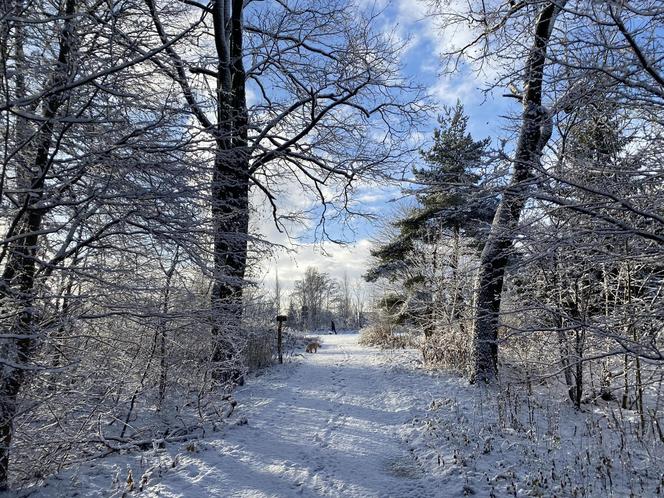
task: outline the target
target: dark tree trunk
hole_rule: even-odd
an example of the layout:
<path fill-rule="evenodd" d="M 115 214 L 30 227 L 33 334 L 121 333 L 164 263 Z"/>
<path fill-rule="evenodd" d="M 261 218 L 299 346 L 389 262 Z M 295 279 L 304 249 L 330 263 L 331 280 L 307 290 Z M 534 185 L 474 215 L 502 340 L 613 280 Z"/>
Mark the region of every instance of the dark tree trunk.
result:
<path fill-rule="evenodd" d="M 583 360 L 585 345 L 585 330 L 577 330 L 575 333 L 575 367 L 574 378 L 575 382 L 572 400 L 577 408 L 580 408 L 583 394 Z"/>
<path fill-rule="evenodd" d="M 524 205 L 528 197 L 527 193 L 533 167 L 539 160 L 543 148 L 551 135 L 550 120 L 547 112 L 542 105 L 542 87 L 547 47 L 556 18 L 565 2 L 548 2 L 542 8 L 535 23 L 534 40 L 526 66 L 526 75 L 523 105 L 522 125 L 513 163 L 513 175 L 509 185 L 504 192 L 493 221 L 491 231 L 483 250 L 475 288 L 475 317 L 473 328 L 474 370 L 472 376 L 474 381 L 491 382 L 497 374 L 499 315 L 504 276 L 514 235 Z"/>
<path fill-rule="evenodd" d="M 169 312 L 172 287 L 172 279 L 178 264 L 179 250 L 177 247 L 170 266 L 165 273 L 166 278 L 162 306 L 162 318 L 159 324 L 159 375 L 158 398 L 157 410 L 160 412 L 166 395 L 166 387 L 168 370 L 167 357 L 167 317 Z"/>
<path fill-rule="evenodd" d="M 8 248 L 6 265 L 0 284 L 0 301 L 4 314 L 14 315 L 10 331 L 12 338 L 4 345 L 2 356 L 11 363 L 2 369 L 0 380 L 0 490 L 7 489 L 9 453 L 13 432 L 13 419 L 16 413 L 16 404 L 17 396 L 23 384 L 27 367 L 30 363 L 37 341 L 38 332 L 35 328 L 35 319 L 34 298 L 38 231 L 41 227 L 44 214 L 36 205 L 41 199 L 43 192 L 43 176 L 40 169 L 39 175 L 32 184 L 31 191 L 26 200 L 27 206 L 23 209 L 16 233 L 17 240 Z M 36 164 L 46 166 L 52 133 L 52 124 L 47 123 L 42 131 L 42 139 L 37 153 Z"/>
<path fill-rule="evenodd" d="M 247 259 L 249 216 L 249 156 L 247 148 L 247 112 L 245 91 L 246 77 L 243 64 L 243 0 L 216 0 L 213 7 L 216 49 L 218 57 L 217 76 L 217 107 L 216 152 L 212 185 L 212 208 L 214 239 L 214 278 L 211 300 L 213 319 L 212 333 L 215 341 L 212 359 L 215 365 L 215 378 L 225 378 L 228 374 L 225 370 L 233 370 L 234 360 L 237 354 L 231 336 L 240 327 L 242 318 L 242 297 Z"/>
<path fill-rule="evenodd" d="M 453 249 L 451 265 L 452 269 L 452 275 L 453 295 L 452 308 L 450 317 L 452 322 L 457 323 L 462 333 L 464 333 L 464 329 L 465 327 L 462 319 L 463 293 L 459 275 L 461 256 L 461 241 L 460 226 L 456 223 L 453 227 Z"/>
<path fill-rule="evenodd" d="M 55 123 L 59 109 L 66 100 L 66 96 L 57 92 L 44 101 L 43 123 L 37 136 L 34 160 L 30 168 L 19 161 L 18 167 L 26 170 L 17 172 L 17 177 L 22 178 L 28 188 L 22 197 L 23 203 L 16 215 L 15 222 L 8 232 L 8 237 L 15 239 L 1 253 L 6 262 L 0 282 L 0 307 L 5 315 L 13 316 L 9 332 L 10 337 L 3 345 L 1 353 L 7 364 L 1 369 L 0 384 L 0 491 L 7 489 L 10 448 L 13 436 L 13 423 L 17 408 L 17 398 L 23 384 L 40 336 L 35 314 L 36 264 L 39 240 L 39 234 L 46 211 L 39 205 L 44 194 L 44 183 L 50 164 L 50 159 Z M 67 0 L 62 15 L 65 20 L 60 37 L 58 60 L 48 83 L 48 88 L 56 88 L 67 81 L 71 73 L 71 57 L 74 40 L 74 26 L 75 0 Z"/>

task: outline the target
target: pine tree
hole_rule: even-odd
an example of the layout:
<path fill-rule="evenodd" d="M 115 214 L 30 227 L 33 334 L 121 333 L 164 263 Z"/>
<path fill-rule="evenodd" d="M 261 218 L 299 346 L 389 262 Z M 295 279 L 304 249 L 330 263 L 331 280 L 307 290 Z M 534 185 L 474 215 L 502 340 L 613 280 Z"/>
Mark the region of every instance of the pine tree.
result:
<path fill-rule="evenodd" d="M 446 108 L 438 120 L 439 126 L 434 131 L 432 148 L 421 152 L 427 167 L 413 169 L 413 174 L 418 187 L 408 192 L 414 193 L 419 205 L 410 214 L 394 223 L 399 232 L 395 238 L 371 252 L 378 263 L 367 272 L 367 280 L 374 281 L 380 278 L 393 278 L 407 263 L 407 254 L 414 250 L 416 241 L 430 241 L 432 232 L 451 231 L 457 245 L 462 234 L 475 240 L 476 244 L 481 244 L 482 230 L 491 219 L 495 210 L 495 199 L 483 196 L 478 169 L 485 155 L 490 139 L 475 141 L 468 131 L 468 118 L 461 103 L 457 102 L 454 107 Z"/>
<path fill-rule="evenodd" d="M 421 153 L 428 167 L 414 170 L 415 181 L 421 186 L 415 193 L 421 206 L 412 217 L 402 220 L 400 224 L 405 232 L 416 232 L 433 221 L 439 228 L 452 230 L 457 235 L 462 229 L 470 237 L 481 237 L 479 229 L 484 222 L 490 221 L 495 209 L 495 202 L 482 196 L 480 185 L 481 176 L 478 170 L 484 158 L 490 139 L 475 141 L 468 131 L 468 118 L 461 103 L 457 102 L 454 107 L 445 109 L 445 114 L 439 117 L 439 128 L 434 130 L 433 144 L 431 148 Z"/>
<path fill-rule="evenodd" d="M 403 284 L 403 295 L 391 295 L 390 303 L 400 302 L 399 312 L 394 314 L 398 322 L 410 317 L 422 326 L 426 337 L 430 337 L 435 331 L 435 317 L 442 303 L 442 290 L 437 278 L 449 274 L 452 284 L 447 286 L 448 321 L 458 320 L 463 299 L 458 277 L 461 254 L 462 237 L 466 237 L 474 247 L 481 247 L 483 234 L 495 211 L 496 199 L 483 195 L 480 171 L 490 139 L 475 140 L 468 131 L 468 119 L 460 102 L 453 107 L 447 108 L 438 120 L 439 127 L 434 129 L 432 148 L 420 152 L 425 165 L 413 171 L 414 181 L 419 186 L 408 191 L 417 201 L 417 206 L 392 224 L 396 229 L 395 236 L 371 252 L 376 264 L 365 274 L 365 280 L 372 281 L 382 279 Z M 451 249 L 451 258 L 447 261 L 441 261 L 439 249 L 445 245 Z"/>

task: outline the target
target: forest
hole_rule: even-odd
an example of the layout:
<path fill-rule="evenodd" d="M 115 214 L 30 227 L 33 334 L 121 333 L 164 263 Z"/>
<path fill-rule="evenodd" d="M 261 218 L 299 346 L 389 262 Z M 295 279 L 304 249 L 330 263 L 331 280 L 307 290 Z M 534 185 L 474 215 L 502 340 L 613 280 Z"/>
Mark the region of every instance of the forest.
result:
<path fill-rule="evenodd" d="M 302 393 L 319 390 L 326 403 L 357 404 L 356 411 L 340 411 L 321 434 L 320 459 L 346 422 L 377 401 L 353 399 L 381 392 L 386 412 L 403 406 L 411 420 L 428 424 L 417 434 L 388 425 L 412 445 L 418 469 L 390 464 L 368 468 L 371 484 L 339 483 L 312 464 L 305 477 L 289 477 L 306 496 L 519 496 L 654 496 L 664 491 L 664 4 L 658 0 L 106 0 L 0 0 L 0 493 L 42 492 L 44 496 L 73 496 L 72 491 L 48 492 L 48 482 L 87 463 L 185 448 L 190 459 L 212 434 L 229 454 L 233 434 L 262 416 L 249 395 L 272 396 L 268 382 Z M 463 448 L 490 455 L 494 449 L 479 421 L 441 438 L 444 416 L 462 425 L 461 402 L 497 404 L 498 425 L 539 444 L 540 428 L 557 449 L 582 436 L 561 429 L 570 420 L 583 420 L 591 442 L 577 450 L 587 463 L 542 469 L 525 477 L 495 477 Z M 285 254 L 296 261 L 301 246 L 335 252 L 366 236 L 372 243 L 361 273 L 335 264 L 303 264 L 285 272 L 274 262 Z M 156 477 L 123 468 L 113 480 L 114 497 L 140 493 Z M 432 472 L 446 484 L 452 468 L 471 468 L 475 473 L 445 495 L 432 494 L 426 477 Z M 262 493 L 239 493 L 228 475 L 220 492 L 211 484 L 201 496 L 296 496 L 268 483 Z M 363 463 L 342 460 L 330 471 L 340 479 L 361 471 Z M 277 328 L 285 325 L 286 365 L 277 365 Z M 270 418 L 266 424 L 312 423 L 294 408 L 292 421 Z M 110 487 L 94 495 L 80 477 L 78 496 L 111 496 Z M 455 394 L 434 394 L 447 379 L 455 379 Z M 597 450 L 594 437 L 616 441 L 613 450 Z M 327 398 L 325 382 L 337 382 L 338 398 Z M 312 341 L 322 349 L 317 354 L 301 354 Z M 200 496 L 188 491 L 147 496 Z M 393 470 L 382 482 L 378 476 L 385 465 Z M 451 84 L 460 78 L 467 83 L 463 92 Z"/>

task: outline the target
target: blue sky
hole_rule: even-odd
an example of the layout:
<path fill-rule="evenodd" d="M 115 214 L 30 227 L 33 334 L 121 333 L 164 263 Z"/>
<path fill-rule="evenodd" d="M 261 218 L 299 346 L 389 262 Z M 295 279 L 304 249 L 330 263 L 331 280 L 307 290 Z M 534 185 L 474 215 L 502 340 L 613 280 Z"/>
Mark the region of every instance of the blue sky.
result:
<path fill-rule="evenodd" d="M 406 0 L 394 0 L 390 2 L 378 2 L 381 13 L 377 20 L 379 29 L 408 41 L 408 45 L 402 59 L 404 75 L 427 88 L 432 99 L 438 105 L 452 105 L 460 98 L 470 118 L 470 131 L 476 138 L 504 136 L 503 128 L 505 121 L 500 117 L 517 109 L 518 102 L 501 95 L 506 92 L 501 89 L 488 93 L 482 91 L 490 80 L 491 74 L 478 74 L 466 65 L 462 65 L 459 71 L 451 75 L 443 74 L 440 54 L 445 50 L 469 40 L 471 32 L 443 32 L 436 26 L 435 19 L 427 14 L 424 6 L 418 2 Z M 291 251 L 277 251 L 275 257 L 265 259 L 262 264 L 262 283 L 268 290 L 274 286 L 275 273 L 278 269 L 281 285 L 288 291 L 308 266 L 316 266 L 339 279 L 345 273 L 352 279 L 360 279 L 366 269 L 373 236 L 376 228 L 373 222 L 366 220 L 354 222 L 350 230 L 340 226 L 328 227 L 333 234 L 344 238 L 348 244 L 344 246 L 328 243 L 312 243 L 313 226 L 301 232 L 299 244 L 294 244 L 272 227 L 268 216 L 263 216 L 255 223 L 262 234 L 270 240 L 290 247 Z M 356 198 L 366 210 L 380 214 L 381 219 L 389 216 L 395 206 L 394 199 L 400 197 L 399 185 L 362 187 Z M 436 122 L 435 112 L 421 129 L 413 130 L 413 134 L 425 139 L 430 137 Z M 294 198 L 293 203 L 302 201 Z"/>

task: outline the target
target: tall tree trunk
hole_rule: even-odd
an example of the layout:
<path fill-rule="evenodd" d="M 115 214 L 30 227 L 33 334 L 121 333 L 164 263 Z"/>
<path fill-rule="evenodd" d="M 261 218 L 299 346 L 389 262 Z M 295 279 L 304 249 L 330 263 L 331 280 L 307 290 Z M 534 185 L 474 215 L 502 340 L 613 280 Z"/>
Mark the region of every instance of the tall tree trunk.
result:
<path fill-rule="evenodd" d="M 215 342 L 212 360 L 219 366 L 215 368 L 216 378 L 223 378 L 225 368 L 219 362 L 230 362 L 231 369 L 237 352 L 229 335 L 240 327 L 242 316 L 242 297 L 247 259 L 249 216 L 249 156 L 247 148 L 247 126 L 248 120 L 245 89 L 246 77 L 243 62 L 243 0 L 214 0 L 213 9 L 216 48 L 218 57 L 217 76 L 217 125 L 216 152 L 212 185 L 212 208 L 214 239 L 214 278 L 211 301 L 214 322 L 212 331 Z"/>
<path fill-rule="evenodd" d="M 576 330 L 574 333 L 575 342 L 574 343 L 574 364 L 575 368 L 574 373 L 574 380 L 573 401 L 576 408 L 579 409 L 581 405 L 584 384 L 583 377 L 584 368 L 583 367 L 586 335 L 585 326 L 580 330 Z"/>
<path fill-rule="evenodd" d="M 172 289 L 172 279 L 178 264 L 179 254 L 179 247 L 177 247 L 170 266 L 165 272 L 165 285 L 161 313 L 162 317 L 159 322 L 159 376 L 158 395 L 157 412 L 161 410 L 166 394 L 167 373 L 168 367 L 166 356 L 167 356 L 167 316 L 169 312 L 170 304 L 170 300 Z"/>
<path fill-rule="evenodd" d="M 230 333 L 239 326 L 242 318 L 242 295 L 247 259 L 249 215 L 249 191 L 250 181 L 247 133 L 248 113 L 246 103 L 246 76 L 243 63 L 243 0 L 212 0 L 207 7 L 212 13 L 217 65 L 214 75 L 216 82 L 216 122 L 212 122 L 204 110 L 198 103 L 188 80 L 184 62 L 171 46 L 165 50 L 175 69 L 174 78 L 181 87 L 188 105 L 201 126 L 214 136 L 215 144 L 213 171 L 211 186 L 211 202 L 213 241 L 213 282 L 211 294 L 212 328 L 213 343 L 211 358 L 214 364 L 213 377 L 218 379 L 224 376 L 224 364 L 233 360 L 235 353 Z M 145 0 L 162 44 L 169 42 L 153 0 Z"/>
<path fill-rule="evenodd" d="M 6 65 L 10 55 L 7 51 L 9 38 L 13 36 L 14 44 L 14 98 L 19 99 L 25 98 L 27 94 L 25 73 L 27 67 L 24 49 L 25 43 L 25 28 L 21 19 L 24 15 L 25 4 L 23 0 L 17 0 L 13 2 L 9 1 L 5 4 L 7 11 L 4 15 L 9 19 L 12 8 L 15 21 L 3 20 L 2 25 L 2 61 L 0 65 L 3 73 L 3 89 L 7 92 L 6 97 L 10 101 L 10 82 L 4 79 L 8 72 Z M 18 199 L 20 203 L 24 203 L 26 193 L 29 189 L 29 158 L 27 145 L 34 131 L 28 120 L 20 115 L 15 116 L 13 133 L 15 153 L 13 159 L 16 166 L 16 185 L 19 192 Z M 0 202 L 5 191 L 6 171 L 9 162 L 8 158 L 10 151 L 5 150 L 2 175 L 0 179 Z M 5 116 L 5 144 L 9 143 L 9 136 L 11 128 L 11 113 L 7 112 Z"/>
<path fill-rule="evenodd" d="M 4 314 L 14 317 L 9 332 L 10 337 L 2 346 L 1 355 L 7 361 L 0 372 L 0 491 L 7 489 L 10 448 L 13 435 L 13 422 L 17 409 L 17 398 L 23 384 L 38 342 L 39 334 L 35 306 L 37 258 L 40 231 L 46 211 L 40 204 L 44 194 L 44 182 L 49 168 L 54 129 L 58 111 L 67 98 L 62 93 L 54 93 L 43 102 L 43 123 L 36 137 L 34 162 L 29 166 L 17 161 L 17 168 L 25 167 L 25 171 L 17 171 L 17 178 L 29 178 L 21 207 L 16 215 L 15 222 L 9 230 L 8 236 L 14 239 L 3 252 L 5 265 L 0 282 L 0 305 Z M 58 59 L 47 88 L 56 88 L 67 81 L 71 73 L 71 61 L 75 34 L 74 29 L 75 0 L 66 0 L 62 14 L 64 21 L 60 38 Z"/>
<path fill-rule="evenodd" d="M 545 3 L 535 21 L 534 40 L 526 65 L 526 75 L 521 129 L 513 163 L 513 176 L 503 195 L 493 221 L 491 230 L 483 250 L 475 287 L 475 317 L 473 328 L 474 369 L 472 375 L 474 381 L 490 382 L 497 376 L 497 365 L 499 314 L 504 275 L 514 237 L 521 213 L 528 196 L 527 192 L 534 165 L 538 163 L 543 149 L 551 134 L 550 116 L 542 104 L 542 87 L 547 48 L 556 19 L 565 1 Z"/>

